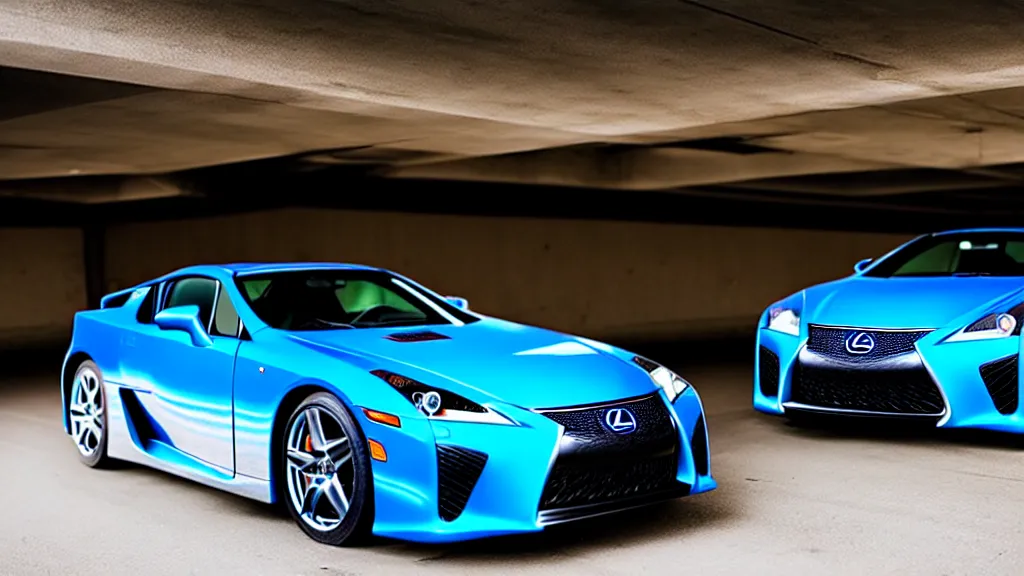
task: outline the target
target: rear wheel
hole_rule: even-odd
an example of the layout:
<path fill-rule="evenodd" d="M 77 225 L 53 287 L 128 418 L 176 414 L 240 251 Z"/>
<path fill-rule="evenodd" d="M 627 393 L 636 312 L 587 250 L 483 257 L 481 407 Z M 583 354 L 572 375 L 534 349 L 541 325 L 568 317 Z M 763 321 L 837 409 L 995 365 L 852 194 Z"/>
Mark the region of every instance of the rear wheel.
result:
<path fill-rule="evenodd" d="M 296 408 L 289 420 L 283 440 L 282 477 L 286 486 L 286 504 L 292 516 L 307 535 L 319 542 L 337 546 L 359 544 L 369 535 L 373 520 L 373 492 L 371 464 L 365 439 L 356 421 L 336 397 L 328 393 L 318 393 L 312 395 Z"/>
<path fill-rule="evenodd" d="M 105 392 L 102 375 L 97 365 L 91 361 L 85 361 L 80 364 L 75 373 L 67 406 L 71 437 L 74 441 L 81 461 L 89 467 L 104 467 L 110 464 L 110 460 L 107 456 L 107 422 Z"/>

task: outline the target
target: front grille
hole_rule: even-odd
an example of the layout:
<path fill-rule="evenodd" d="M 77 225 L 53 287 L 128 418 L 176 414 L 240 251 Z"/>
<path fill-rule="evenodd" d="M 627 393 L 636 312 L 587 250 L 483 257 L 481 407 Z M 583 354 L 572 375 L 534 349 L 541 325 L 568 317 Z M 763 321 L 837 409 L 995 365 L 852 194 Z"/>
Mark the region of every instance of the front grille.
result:
<path fill-rule="evenodd" d="M 679 487 L 676 477 L 678 464 L 678 437 L 667 407 L 657 394 L 647 397 L 602 406 L 540 411 L 544 415 L 562 425 L 565 429 L 556 460 L 543 492 L 540 505 L 541 511 L 594 505 L 661 492 Z M 634 415 L 636 423 L 635 431 L 629 434 L 619 434 L 609 431 L 604 421 L 608 411 L 624 407 Z"/>
<path fill-rule="evenodd" d="M 1014 355 L 984 364 L 980 368 L 980 373 L 989 394 L 997 410 L 1004 415 L 1012 414 L 1017 410 L 1019 402 L 1018 379 L 1018 355 Z"/>
<path fill-rule="evenodd" d="M 765 396 L 775 396 L 778 394 L 780 374 L 780 364 L 779 357 L 772 351 L 763 346 L 759 347 L 759 382 L 761 393 Z"/>
<path fill-rule="evenodd" d="M 944 403 L 940 392 L 928 372 L 922 367 L 907 369 L 875 370 L 861 370 L 830 367 L 809 366 L 798 362 L 794 368 L 791 387 L 791 401 L 815 407 L 883 413 L 915 415 L 938 415 L 944 412 Z"/>
<path fill-rule="evenodd" d="M 867 329 L 826 327 L 810 325 L 807 349 L 825 357 L 847 361 L 868 363 L 893 356 L 916 351 L 915 343 L 930 332 L 929 330 L 907 331 L 892 331 Z M 861 354 L 852 353 L 847 348 L 847 341 L 861 333 L 867 333 L 875 344 L 869 352 Z"/>
<path fill-rule="evenodd" d="M 446 521 L 453 521 L 461 515 L 483 470 L 488 458 L 486 454 L 465 448 L 447 445 L 437 445 L 438 476 L 438 511 L 440 518 Z"/>

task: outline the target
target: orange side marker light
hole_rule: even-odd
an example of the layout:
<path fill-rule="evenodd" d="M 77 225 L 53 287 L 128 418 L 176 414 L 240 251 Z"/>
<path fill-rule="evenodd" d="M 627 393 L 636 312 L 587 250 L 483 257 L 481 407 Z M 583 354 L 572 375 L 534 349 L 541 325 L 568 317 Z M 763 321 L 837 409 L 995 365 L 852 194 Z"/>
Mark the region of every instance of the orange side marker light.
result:
<path fill-rule="evenodd" d="M 395 427 L 401 427 L 401 422 L 398 416 L 367 409 L 363 409 L 364 413 L 371 421 Z"/>
<path fill-rule="evenodd" d="M 382 444 L 369 438 L 368 442 L 370 450 L 370 454 L 372 459 L 383 462 L 387 462 L 387 455 L 385 450 Z"/>

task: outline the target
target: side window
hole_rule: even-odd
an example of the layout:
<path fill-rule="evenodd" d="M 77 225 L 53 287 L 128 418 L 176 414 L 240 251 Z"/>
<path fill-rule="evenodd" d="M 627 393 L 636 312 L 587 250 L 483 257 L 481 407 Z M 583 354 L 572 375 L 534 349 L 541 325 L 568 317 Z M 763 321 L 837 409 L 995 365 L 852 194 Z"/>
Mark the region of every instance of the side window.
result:
<path fill-rule="evenodd" d="M 139 323 L 148 324 L 152 324 L 153 320 L 156 297 L 160 287 L 159 285 L 150 286 L 139 307 L 136 318 Z"/>
<path fill-rule="evenodd" d="M 199 317 L 204 326 L 210 326 L 216 295 L 217 281 L 209 278 L 195 277 L 178 280 L 172 284 L 164 308 L 194 305 L 199 306 Z"/>
<path fill-rule="evenodd" d="M 214 319 L 211 333 L 215 335 L 234 337 L 239 336 L 239 317 L 236 310 L 231 301 L 226 287 L 221 283 L 214 314 Z"/>

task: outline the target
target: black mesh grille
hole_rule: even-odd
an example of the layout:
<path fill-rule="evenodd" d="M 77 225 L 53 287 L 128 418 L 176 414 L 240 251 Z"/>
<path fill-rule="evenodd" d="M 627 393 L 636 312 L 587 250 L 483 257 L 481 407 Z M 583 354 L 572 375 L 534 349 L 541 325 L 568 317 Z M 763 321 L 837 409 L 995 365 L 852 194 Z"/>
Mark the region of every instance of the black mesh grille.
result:
<path fill-rule="evenodd" d="M 678 437 L 667 407 L 658 395 L 604 406 L 541 412 L 546 416 L 562 425 L 565 429 L 558 456 L 542 495 L 540 510 L 558 509 L 598 504 L 626 498 L 645 495 L 677 487 L 676 477 L 678 462 Z M 635 431 L 629 434 L 615 434 L 605 427 L 605 415 L 615 408 L 626 408 L 633 414 L 636 422 Z"/>
<path fill-rule="evenodd" d="M 439 500 L 438 498 L 438 511 L 440 518 L 446 521 L 453 521 L 461 515 L 480 476 L 488 459 L 486 454 L 465 448 L 446 445 L 437 445 Z"/>
<path fill-rule="evenodd" d="M 915 351 L 915 342 L 930 332 L 929 330 L 908 331 L 861 330 L 861 329 L 825 327 L 810 325 L 807 349 L 823 356 L 844 360 L 868 363 L 896 355 Z M 866 332 L 875 345 L 868 353 L 856 354 L 847 350 L 847 340 L 855 337 Z"/>
<path fill-rule="evenodd" d="M 827 408 L 901 414 L 928 415 L 939 415 L 945 410 L 942 396 L 934 382 L 924 368 L 896 370 L 854 370 L 806 366 L 799 363 L 795 366 L 792 379 L 791 400 L 802 404 Z"/>
<path fill-rule="evenodd" d="M 650 494 L 659 491 L 672 489 L 677 483 L 675 479 L 678 462 L 676 453 L 654 458 L 623 462 L 606 461 L 602 464 L 596 463 L 560 463 L 553 471 L 545 488 L 541 503 L 541 510 L 557 509 L 596 504 Z"/>
<path fill-rule="evenodd" d="M 778 393 L 780 373 L 780 364 L 779 357 L 772 351 L 763 346 L 759 347 L 759 382 L 761 393 L 766 396 L 776 396 Z"/>
<path fill-rule="evenodd" d="M 708 439 L 703 415 L 701 415 L 696 422 L 694 431 L 692 435 L 691 446 L 695 467 L 697 474 L 703 476 L 708 474 L 710 470 L 709 452 Z"/>
<path fill-rule="evenodd" d="M 996 408 L 1002 414 L 1012 414 L 1017 410 L 1019 402 L 1018 379 L 1018 358 L 1016 354 L 1005 358 L 984 364 L 980 368 L 981 376 Z"/>

